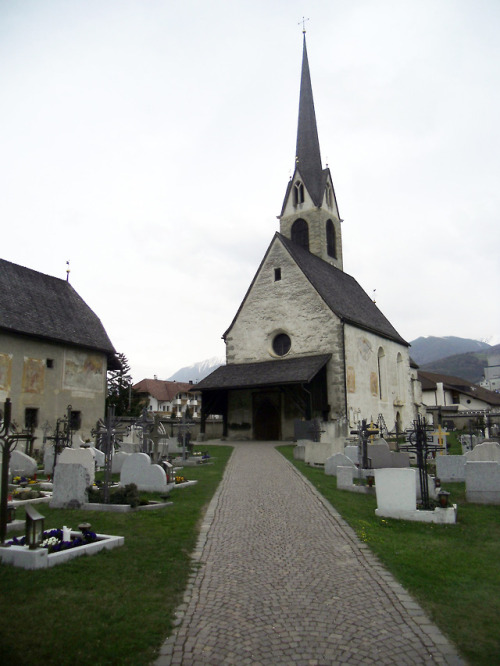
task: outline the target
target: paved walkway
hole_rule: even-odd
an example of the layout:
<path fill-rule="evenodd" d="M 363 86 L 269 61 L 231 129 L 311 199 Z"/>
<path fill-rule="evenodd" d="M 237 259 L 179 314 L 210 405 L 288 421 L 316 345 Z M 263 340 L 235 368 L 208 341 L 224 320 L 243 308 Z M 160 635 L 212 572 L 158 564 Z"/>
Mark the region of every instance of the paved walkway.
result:
<path fill-rule="evenodd" d="M 163 644 L 156 666 L 185 665 L 291 665 L 318 666 L 336 664 L 462 664 L 454 648 L 425 615 L 419 606 L 380 564 L 342 519 L 304 478 L 274 448 L 274 443 L 236 443 L 221 484 L 208 509 L 194 556 L 201 565 L 191 578 L 182 606 L 178 609 L 179 625 L 175 633 Z"/>

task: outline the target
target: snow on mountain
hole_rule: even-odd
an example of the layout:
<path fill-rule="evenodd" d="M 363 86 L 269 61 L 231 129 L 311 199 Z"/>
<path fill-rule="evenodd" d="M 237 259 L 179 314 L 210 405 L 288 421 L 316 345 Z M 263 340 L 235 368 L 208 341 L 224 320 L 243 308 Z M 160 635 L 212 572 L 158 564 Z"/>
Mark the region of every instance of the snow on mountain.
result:
<path fill-rule="evenodd" d="M 220 357 L 213 357 L 211 358 L 197 362 L 192 365 L 181 368 L 168 378 L 168 381 L 189 382 L 197 383 L 207 376 L 216 369 L 225 363 L 225 359 Z"/>

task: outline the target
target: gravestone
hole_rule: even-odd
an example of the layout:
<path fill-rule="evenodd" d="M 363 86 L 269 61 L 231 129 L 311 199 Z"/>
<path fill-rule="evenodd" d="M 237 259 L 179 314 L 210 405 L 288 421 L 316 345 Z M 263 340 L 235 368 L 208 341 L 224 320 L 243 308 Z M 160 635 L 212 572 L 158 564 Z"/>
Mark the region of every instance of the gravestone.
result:
<path fill-rule="evenodd" d="M 47 475 L 53 475 L 54 456 L 55 454 L 54 449 L 54 445 L 50 443 L 46 443 L 44 449 L 44 473 Z"/>
<path fill-rule="evenodd" d="M 95 478 L 95 460 L 92 451 L 88 449 L 81 449 L 64 448 L 57 458 L 56 470 L 59 465 L 70 464 L 81 464 L 87 469 L 90 481 L 89 485 L 93 485 Z"/>
<path fill-rule="evenodd" d="M 88 502 L 88 497 L 87 488 L 91 485 L 87 467 L 81 464 L 75 463 L 66 463 L 64 464 L 57 464 L 54 475 L 53 492 L 49 505 L 52 508 L 80 508 L 81 505 Z"/>
<path fill-rule="evenodd" d="M 443 482 L 465 482 L 465 466 L 467 459 L 465 455 L 445 455 L 436 457 L 436 476 Z"/>
<path fill-rule="evenodd" d="M 487 461 L 468 461 L 465 466 L 466 497 L 468 502 L 487 504 L 500 504 L 500 463 Z"/>
<path fill-rule="evenodd" d="M 305 443 L 303 440 L 299 440 L 295 446 L 293 450 L 293 456 L 295 460 L 305 461 Z"/>
<path fill-rule="evenodd" d="M 346 445 L 344 449 L 344 453 L 354 464 L 358 464 L 359 460 L 359 449 L 357 445 Z"/>
<path fill-rule="evenodd" d="M 105 463 L 105 456 L 104 452 L 94 447 L 90 447 L 90 449 L 93 453 L 96 465 L 100 468 L 104 467 Z"/>
<path fill-rule="evenodd" d="M 166 475 L 164 470 L 159 464 L 151 464 L 151 460 L 149 455 L 142 453 L 133 453 L 124 461 L 120 476 L 120 485 L 124 486 L 134 482 L 139 490 L 154 492 L 162 492 L 166 491 L 167 487 Z"/>
<path fill-rule="evenodd" d="M 380 511 L 380 515 L 393 515 L 399 512 L 412 511 L 416 511 L 417 475 L 415 469 L 399 469 L 387 468 L 375 470 L 375 484 L 377 500 L 377 510 Z"/>
<path fill-rule="evenodd" d="M 113 455 L 112 464 L 112 474 L 117 474 L 121 473 L 122 468 L 125 461 L 133 454 L 122 451 L 118 451 Z"/>
<path fill-rule="evenodd" d="M 340 453 L 336 453 L 328 458 L 325 462 L 325 474 L 328 475 L 337 476 L 337 467 L 349 467 L 355 469 L 356 467 L 352 460 L 344 454 Z"/>
<path fill-rule="evenodd" d="M 387 442 L 382 438 L 373 443 L 367 445 L 367 456 L 372 469 L 387 468 L 404 468 L 410 466 L 410 460 L 408 452 L 397 452 L 391 451 Z M 344 450 L 344 454 L 350 458 L 357 465 L 359 458 L 359 450 L 358 446 L 347 445 Z"/>
<path fill-rule="evenodd" d="M 37 463 L 33 458 L 26 454 L 15 449 L 16 450 L 11 451 L 10 458 L 10 470 L 11 476 L 16 476 L 33 477 L 37 472 Z"/>
<path fill-rule="evenodd" d="M 465 456 L 468 462 L 477 462 L 481 461 L 488 462 L 500 462 L 500 444 L 491 440 L 486 440 L 481 443 L 476 445 L 472 451 L 466 453 Z"/>
<path fill-rule="evenodd" d="M 351 489 L 353 486 L 354 473 L 356 468 L 353 466 L 343 466 L 339 465 L 336 470 L 337 482 L 337 489 Z"/>

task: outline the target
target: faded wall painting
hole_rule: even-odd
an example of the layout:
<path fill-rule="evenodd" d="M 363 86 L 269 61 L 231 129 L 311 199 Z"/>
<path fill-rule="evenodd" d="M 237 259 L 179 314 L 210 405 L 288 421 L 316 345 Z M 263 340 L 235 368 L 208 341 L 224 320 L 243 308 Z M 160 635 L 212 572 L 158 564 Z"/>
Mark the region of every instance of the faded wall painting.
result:
<path fill-rule="evenodd" d="M 348 366 L 347 369 L 347 389 L 349 393 L 354 393 L 356 389 L 355 372 L 354 368 L 352 366 Z"/>
<path fill-rule="evenodd" d="M 25 357 L 24 360 L 22 383 L 22 391 L 28 393 L 43 394 L 44 387 L 45 365 L 45 360 Z"/>
<path fill-rule="evenodd" d="M 12 355 L 0 353 L 0 390 L 9 391 L 11 386 L 12 366 Z"/>
<path fill-rule="evenodd" d="M 103 392 L 104 388 L 104 382 L 106 369 L 104 357 L 100 355 L 91 353 L 65 350 L 63 385 L 64 389 L 84 391 Z"/>

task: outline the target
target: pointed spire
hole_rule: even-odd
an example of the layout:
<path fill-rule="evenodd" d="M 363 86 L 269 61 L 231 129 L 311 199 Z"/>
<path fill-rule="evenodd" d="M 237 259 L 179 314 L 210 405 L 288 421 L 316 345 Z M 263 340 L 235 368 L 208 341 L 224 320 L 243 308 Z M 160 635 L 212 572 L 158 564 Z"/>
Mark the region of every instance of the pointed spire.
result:
<path fill-rule="evenodd" d="M 314 105 L 305 36 L 304 31 L 303 46 L 303 55 L 299 107 L 296 153 L 296 165 L 315 204 L 319 206 L 322 196 L 322 166 Z"/>

